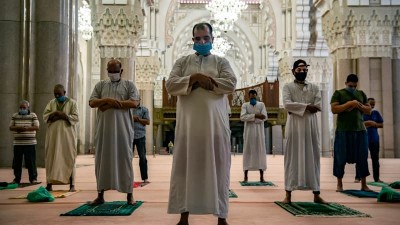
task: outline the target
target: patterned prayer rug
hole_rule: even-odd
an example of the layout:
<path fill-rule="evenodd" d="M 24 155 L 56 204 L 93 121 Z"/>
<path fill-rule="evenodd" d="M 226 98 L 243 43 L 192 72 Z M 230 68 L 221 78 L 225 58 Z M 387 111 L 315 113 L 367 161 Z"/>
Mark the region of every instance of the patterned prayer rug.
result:
<path fill-rule="evenodd" d="M 251 181 L 246 182 L 242 181 L 240 181 L 238 182 L 242 185 L 240 186 L 276 186 L 275 184 L 269 181 L 263 182 L 261 182 L 257 181 L 259 182 Z"/>
<path fill-rule="evenodd" d="M 128 216 L 130 215 L 138 208 L 143 204 L 143 201 L 137 201 L 135 205 L 129 205 L 124 201 L 116 201 L 112 202 L 107 202 L 103 204 L 92 206 L 85 204 L 75 209 L 63 214 L 60 214 L 60 216 Z"/>
<path fill-rule="evenodd" d="M 366 214 L 337 203 L 321 204 L 310 202 L 293 202 L 288 204 L 281 202 L 274 202 L 278 205 L 290 213 L 295 216 L 304 217 L 370 217 L 370 215 Z"/>
<path fill-rule="evenodd" d="M 229 198 L 238 198 L 237 194 L 232 190 L 230 188 L 229 193 Z"/>
<path fill-rule="evenodd" d="M 80 191 L 81 190 L 77 190 L 74 192 L 70 192 L 67 190 L 55 190 L 50 192 L 53 196 L 55 198 L 65 198 L 74 194 Z M 22 194 L 24 195 L 20 195 L 15 197 L 11 197 L 8 199 L 25 199 L 27 198 L 27 194 Z"/>
<path fill-rule="evenodd" d="M 374 191 L 370 191 L 354 190 L 345 190 L 340 193 L 342 193 L 347 195 L 356 197 L 361 198 L 377 198 L 379 193 Z"/>
<path fill-rule="evenodd" d="M 373 186 L 382 187 L 390 185 L 389 184 L 381 182 L 369 182 L 366 184 Z"/>

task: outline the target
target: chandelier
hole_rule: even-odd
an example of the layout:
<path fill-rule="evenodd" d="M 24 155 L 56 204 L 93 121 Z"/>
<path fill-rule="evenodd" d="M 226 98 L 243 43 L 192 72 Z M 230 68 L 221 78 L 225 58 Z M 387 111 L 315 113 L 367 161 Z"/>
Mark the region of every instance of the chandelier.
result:
<path fill-rule="evenodd" d="M 219 31 L 215 31 L 215 37 L 213 43 L 213 49 L 212 47 L 211 53 L 217 55 L 221 57 L 224 57 L 227 51 L 231 49 L 232 46 L 231 45 L 224 37 L 221 37 L 221 35 Z"/>
<path fill-rule="evenodd" d="M 215 22 L 214 26 L 225 32 L 232 29 L 233 27 L 234 22 L 238 19 L 242 10 L 247 8 L 248 5 L 243 1 L 237 0 L 213 0 L 206 5 L 206 9 L 210 11 L 211 12 L 211 16 L 214 20 Z"/>
<path fill-rule="evenodd" d="M 91 39 L 92 38 L 93 28 L 91 25 L 91 10 L 89 7 L 88 3 L 84 0 L 82 1 L 83 5 L 83 6 L 79 8 L 78 15 L 78 30 L 81 32 L 83 39 L 87 41 Z"/>

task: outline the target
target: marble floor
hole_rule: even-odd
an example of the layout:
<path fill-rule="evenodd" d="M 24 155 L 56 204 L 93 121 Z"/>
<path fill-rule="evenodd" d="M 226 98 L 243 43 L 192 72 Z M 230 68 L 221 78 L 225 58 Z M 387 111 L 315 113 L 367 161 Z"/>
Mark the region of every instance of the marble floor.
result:
<path fill-rule="evenodd" d="M 150 184 L 143 187 L 133 189 L 135 200 L 142 200 L 146 202 L 130 216 L 100 217 L 61 217 L 60 214 L 71 210 L 88 201 L 93 200 L 96 196 L 96 182 L 94 172 L 94 160 L 93 155 L 80 155 L 77 160 L 77 168 L 76 187 L 80 192 L 64 198 L 60 198 L 50 203 L 31 203 L 23 199 L 9 199 L 29 192 L 38 188 L 41 184 L 22 188 L 0 191 L 0 225 L 44 225 L 48 224 L 73 225 L 88 225 L 92 224 L 99 225 L 108 224 L 115 225 L 124 224 L 157 225 L 173 225 L 177 223 L 179 215 L 166 214 L 167 206 L 172 156 L 164 155 L 148 156 Z M 400 203 L 379 203 L 374 199 L 365 199 L 352 197 L 335 192 L 336 180 L 332 173 L 333 158 L 321 158 L 321 195 L 326 201 L 339 203 L 370 215 L 368 218 L 339 218 L 297 217 L 293 216 L 278 206 L 273 202 L 283 200 L 284 194 L 283 155 L 267 155 L 267 163 L 266 180 L 271 181 L 278 186 L 272 187 L 241 187 L 239 181 L 243 179 L 241 155 L 232 156 L 231 181 L 231 189 L 239 196 L 230 200 L 228 221 L 230 225 L 259 225 L 278 224 L 282 225 L 291 224 L 340 225 L 344 224 L 361 225 L 392 225 L 399 224 L 400 218 Z M 400 159 L 381 159 L 381 179 L 387 182 L 392 182 L 400 179 Z M 194 215 L 189 218 L 190 225 L 206 225 L 217 224 L 217 218 L 211 215 Z M 354 177 L 354 165 L 347 165 L 344 180 L 344 189 L 359 189 L 359 184 L 353 183 Z M 292 201 L 312 201 L 314 195 L 309 191 L 294 191 Z M 105 196 L 106 201 L 125 200 L 126 195 L 113 191 L 106 191 Z M 13 178 L 12 168 L 0 168 L 0 181 L 6 181 L 11 182 Z M 45 185 L 45 168 L 38 168 L 39 175 L 38 180 L 43 182 L 41 185 Z M 249 172 L 249 180 L 259 180 L 258 172 Z M 136 177 L 139 176 L 138 157 L 133 161 Z M 27 182 L 27 170 L 23 169 L 23 182 Z M 67 185 L 53 186 L 54 189 L 68 189 Z M 373 190 L 380 191 L 379 187 L 370 186 Z M 368 180 L 372 180 L 371 175 Z"/>

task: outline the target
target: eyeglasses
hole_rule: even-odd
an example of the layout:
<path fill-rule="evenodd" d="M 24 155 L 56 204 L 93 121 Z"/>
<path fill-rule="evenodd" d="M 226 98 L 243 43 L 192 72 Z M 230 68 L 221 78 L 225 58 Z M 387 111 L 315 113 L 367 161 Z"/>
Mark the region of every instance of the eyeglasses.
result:
<path fill-rule="evenodd" d="M 204 42 L 208 42 L 212 39 L 211 38 L 210 36 L 206 36 L 202 37 L 193 37 L 194 41 L 196 42 L 200 42 L 202 40 L 206 41 Z"/>

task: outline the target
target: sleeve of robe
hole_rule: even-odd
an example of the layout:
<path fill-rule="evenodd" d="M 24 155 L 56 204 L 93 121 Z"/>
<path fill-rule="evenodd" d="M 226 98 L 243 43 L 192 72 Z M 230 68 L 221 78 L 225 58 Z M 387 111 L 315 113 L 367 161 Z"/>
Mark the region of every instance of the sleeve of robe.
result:
<path fill-rule="evenodd" d="M 172 69 L 169 77 L 165 85 L 168 93 L 175 96 L 184 95 L 188 95 L 191 91 L 191 86 L 189 88 L 190 76 L 183 76 L 182 71 L 183 61 L 184 57 L 177 60 Z M 233 92 L 235 88 L 236 84 L 236 78 L 232 69 L 229 63 L 226 59 L 222 58 L 220 62 L 218 62 L 218 77 L 212 77 L 217 83 L 219 87 L 214 87 L 213 92 L 217 94 L 229 94 Z"/>
<path fill-rule="evenodd" d="M 263 102 L 259 102 L 261 103 L 257 103 L 262 105 L 261 115 L 262 113 L 265 117 L 265 119 L 260 119 L 256 118 L 255 121 L 256 124 L 261 123 L 268 119 L 268 115 L 266 109 L 266 108 Z"/>
<path fill-rule="evenodd" d="M 77 105 L 75 101 L 71 101 L 72 106 L 71 107 L 71 112 L 70 110 L 69 114 L 65 114 L 67 115 L 67 119 L 71 126 L 72 124 L 72 126 L 79 122 L 78 112 Z"/>
<path fill-rule="evenodd" d="M 247 106 L 250 104 L 247 102 L 243 104 L 241 108 L 241 112 L 240 117 L 241 121 L 246 122 L 254 122 L 255 120 L 255 114 L 253 114 L 247 113 Z"/>
<path fill-rule="evenodd" d="M 48 123 L 48 119 L 50 114 L 54 112 L 51 110 L 51 102 L 53 101 L 50 101 L 46 106 L 43 114 L 43 118 L 44 122 Z"/>
<path fill-rule="evenodd" d="M 290 113 L 297 114 L 295 115 L 303 116 L 305 112 L 306 108 L 308 104 L 304 103 L 296 102 L 292 100 L 291 93 L 289 87 L 289 85 L 285 85 L 283 88 L 282 94 L 283 96 L 283 104 L 285 109 Z"/>

